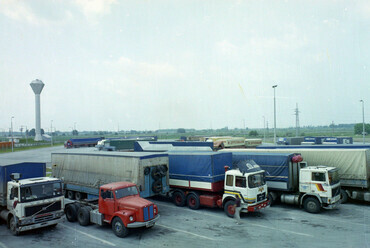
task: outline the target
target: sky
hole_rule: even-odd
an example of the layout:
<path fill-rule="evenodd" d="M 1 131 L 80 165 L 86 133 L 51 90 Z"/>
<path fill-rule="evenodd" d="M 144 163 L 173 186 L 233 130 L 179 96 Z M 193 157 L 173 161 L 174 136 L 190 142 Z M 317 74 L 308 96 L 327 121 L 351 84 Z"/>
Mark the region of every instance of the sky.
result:
<path fill-rule="evenodd" d="M 42 80 L 45 86 L 41 94 L 41 127 L 47 130 L 52 126 L 61 131 L 71 131 L 75 125 L 78 131 L 107 130 L 152 130 L 174 128 L 214 129 L 219 128 L 263 128 L 265 119 L 269 127 L 273 127 L 274 117 L 274 91 L 272 86 L 276 84 L 276 128 L 296 126 L 294 111 L 298 103 L 300 126 L 324 125 L 362 122 L 362 104 L 359 99 L 364 100 L 365 122 L 370 123 L 370 1 L 295 1 L 260 1 L 206 0 L 202 1 L 180 0 L 151 1 L 85 0 L 47 0 L 19 1 L 0 0 L 0 132 L 9 130 L 13 116 L 14 131 L 22 127 L 35 128 L 35 98 L 29 83 L 36 79 Z"/>

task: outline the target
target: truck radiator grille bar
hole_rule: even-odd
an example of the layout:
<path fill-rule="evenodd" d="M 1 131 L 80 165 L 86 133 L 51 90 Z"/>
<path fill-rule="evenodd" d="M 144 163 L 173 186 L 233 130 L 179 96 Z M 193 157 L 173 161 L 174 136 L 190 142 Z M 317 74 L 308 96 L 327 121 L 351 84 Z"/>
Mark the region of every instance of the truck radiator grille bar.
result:
<path fill-rule="evenodd" d="M 61 210 L 61 201 L 57 201 L 59 202 L 55 202 L 54 204 L 50 203 L 34 206 L 25 207 L 25 216 L 28 217 L 38 212 L 38 215 L 41 214 L 47 213 L 59 210 Z M 48 206 L 50 207 L 47 207 Z M 45 208 L 47 209 L 44 209 Z"/>
<path fill-rule="evenodd" d="M 265 191 L 264 193 L 258 194 L 257 197 L 257 202 L 259 202 L 265 200 L 266 196 L 265 195 Z"/>
<path fill-rule="evenodd" d="M 338 187 L 337 188 L 333 188 L 332 191 L 332 197 L 334 197 L 340 194 L 340 189 L 342 188 Z"/>
<path fill-rule="evenodd" d="M 154 215 L 154 208 L 152 204 L 151 206 L 147 207 L 146 206 L 143 210 L 143 214 L 144 220 L 145 221 L 152 219 L 153 219 Z"/>
<path fill-rule="evenodd" d="M 46 214 L 48 215 L 38 216 L 34 218 L 35 222 L 35 223 L 44 222 L 50 220 L 52 220 L 54 218 L 53 214 Z"/>

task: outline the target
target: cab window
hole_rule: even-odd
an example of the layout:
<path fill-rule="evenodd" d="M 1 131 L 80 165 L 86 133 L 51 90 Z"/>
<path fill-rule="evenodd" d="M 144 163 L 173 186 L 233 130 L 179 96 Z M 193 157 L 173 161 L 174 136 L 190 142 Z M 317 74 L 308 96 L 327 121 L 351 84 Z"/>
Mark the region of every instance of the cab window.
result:
<path fill-rule="evenodd" d="M 246 188 L 246 178 L 244 177 L 236 176 L 235 182 L 235 186 L 238 187 Z"/>
<path fill-rule="evenodd" d="M 14 187 L 11 189 L 10 200 L 13 200 L 15 197 L 18 198 L 18 187 Z"/>
<path fill-rule="evenodd" d="M 316 172 L 312 172 L 312 181 L 320 181 L 325 182 L 326 180 L 325 173 Z"/>
<path fill-rule="evenodd" d="M 101 195 L 102 197 L 104 193 L 106 199 L 113 199 L 114 198 L 113 195 L 112 191 L 108 190 L 107 191 L 101 190 Z"/>
<path fill-rule="evenodd" d="M 227 175 L 226 182 L 226 186 L 233 186 L 233 175 Z"/>

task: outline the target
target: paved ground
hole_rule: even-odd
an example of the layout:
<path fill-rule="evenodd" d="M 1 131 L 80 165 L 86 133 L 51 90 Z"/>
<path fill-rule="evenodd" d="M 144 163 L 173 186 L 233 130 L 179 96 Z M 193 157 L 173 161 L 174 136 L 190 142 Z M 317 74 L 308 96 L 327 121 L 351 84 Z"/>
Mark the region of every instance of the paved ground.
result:
<path fill-rule="evenodd" d="M 206 208 L 195 211 L 184 207 L 180 209 L 164 198 L 156 198 L 152 200 L 159 206 L 161 218 L 153 228 L 133 230 L 128 237 L 121 239 L 116 237 L 108 226 L 101 227 L 93 225 L 85 227 L 80 226 L 76 223 L 65 222 L 52 229 L 48 228 L 26 232 L 18 237 L 11 236 L 4 223 L 0 224 L 0 248 L 23 247 L 31 248 L 36 247 L 272 247 L 370 247 L 370 205 L 349 203 L 341 206 L 339 210 L 323 211 L 319 214 L 309 214 L 295 206 L 281 205 L 269 208 L 260 213 L 254 213 L 242 215 L 242 225 L 236 225 L 234 220 L 227 217 L 221 209 L 210 209 Z M 44 148 L 38 150 L 19 152 L 11 154 L 1 154 L 0 159 L 4 158 L 19 161 L 26 159 L 30 161 L 50 162 L 50 152 L 65 149 L 63 148 Z"/>

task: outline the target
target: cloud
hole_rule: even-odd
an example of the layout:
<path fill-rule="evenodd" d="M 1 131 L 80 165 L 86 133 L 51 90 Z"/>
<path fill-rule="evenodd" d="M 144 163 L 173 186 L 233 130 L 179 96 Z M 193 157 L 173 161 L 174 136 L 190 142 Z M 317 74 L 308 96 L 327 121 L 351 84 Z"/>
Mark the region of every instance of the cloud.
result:
<path fill-rule="evenodd" d="M 238 49 L 238 47 L 230 42 L 226 40 L 221 41 L 216 43 L 216 48 L 221 54 L 226 55 L 233 55 L 237 53 Z"/>
<path fill-rule="evenodd" d="M 112 5 L 117 3 L 117 1 L 115 0 L 74 0 L 76 1 L 72 1 L 82 12 L 85 16 L 87 18 L 94 18 L 97 16 L 105 15 L 110 13 Z"/>
<path fill-rule="evenodd" d="M 25 4 L 25 2 L 19 1 L 5 0 L 1 2 L 0 3 L 0 13 L 9 18 L 18 21 L 23 21 L 29 23 L 38 25 L 47 23 L 45 22 L 47 21 L 35 15 L 30 7 Z"/>

